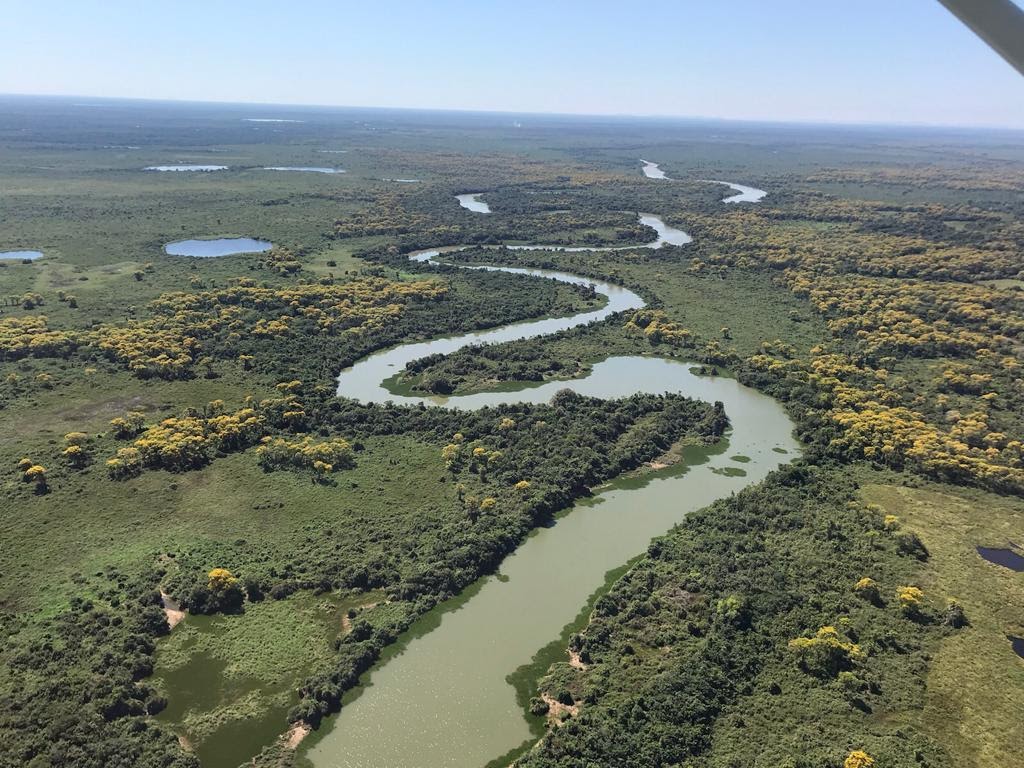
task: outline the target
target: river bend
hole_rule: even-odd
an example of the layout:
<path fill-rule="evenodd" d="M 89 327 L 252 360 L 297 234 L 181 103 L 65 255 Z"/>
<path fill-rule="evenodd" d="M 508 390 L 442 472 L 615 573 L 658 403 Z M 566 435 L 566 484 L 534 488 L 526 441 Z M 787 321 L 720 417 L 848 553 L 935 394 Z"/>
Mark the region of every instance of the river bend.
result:
<path fill-rule="evenodd" d="M 527 714 L 507 678 L 563 633 L 593 593 L 605 585 L 609 573 L 643 552 L 652 538 L 664 533 L 689 513 L 760 480 L 799 453 L 792 423 L 779 403 L 729 378 L 695 375 L 691 364 L 657 357 L 619 356 L 595 364 L 587 376 L 510 391 L 488 392 L 446 398 L 397 395 L 393 380 L 409 362 L 429 354 L 453 352 L 470 344 L 503 342 L 549 334 L 645 306 L 642 298 L 624 287 L 563 272 L 500 266 L 457 265 L 544 277 L 568 283 L 591 285 L 608 300 L 604 308 L 567 317 L 517 323 L 495 329 L 403 345 L 367 357 L 338 375 L 338 394 L 368 402 L 388 401 L 468 409 L 508 402 L 545 403 L 562 388 L 590 396 L 617 398 L 639 393 L 680 393 L 709 402 L 722 401 L 733 426 L 724 439 L 714 446 L 689 449 L 680 465 L 645 475 L 620 478 L 560 514 L 555 525 L 534 531 L 502 564 L 497 574 L 485 577 L 463 595 L 423 617 L 368 675 L 364 686 L 346 696 L 341 711 L 300 747 L 315 768 L 479 768 L 541 736 L 543 722 Z M 690 242 L 686 233 L 646 221 L 660 236 L 647 247 Z M 437 261 L 441 249 L 411 254 L 418 261 Z"/>

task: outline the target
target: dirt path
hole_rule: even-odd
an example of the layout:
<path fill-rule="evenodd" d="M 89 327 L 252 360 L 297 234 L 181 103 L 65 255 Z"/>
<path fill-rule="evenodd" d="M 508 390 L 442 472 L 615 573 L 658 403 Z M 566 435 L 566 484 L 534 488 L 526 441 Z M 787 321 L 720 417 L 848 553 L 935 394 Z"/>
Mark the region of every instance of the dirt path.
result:
<path fill-rule="evenodd" d="M 542 693 L 540 697 L 543 699 L 548 706 L 547 718 L 549 723 L 554 726 L 561 726 L 569 717 L 574 717 L 579 714 L 580 704 L 567 705 L 560 702 L 546 693 Z"/>
<path fill-rule="evenodd" d="M 187 613 L 179 607 L 178 603 L 169 595 L 161 590 L 160 594 L 163 608 L 169 627 L 172 629 L 186 617 Z"/>
<path fill-rule="evenodd" d="M 306 736 L 313 730 L 307 723 L 299 722 L 294 724 L 283 736 L 284 746 L 291 750 L 295 750 Z"/>
<path fill-rule="evenodd" d="M 351 632 L 353 624 L 352 623 L 352 619 L 346 613 L 342 618 L 341 624 L 342 634 L 346 635 Z M 356 609 L 360 612 L 369 610 L 379 605 L 379 602 L 372 602 L 356 606 Z"/>

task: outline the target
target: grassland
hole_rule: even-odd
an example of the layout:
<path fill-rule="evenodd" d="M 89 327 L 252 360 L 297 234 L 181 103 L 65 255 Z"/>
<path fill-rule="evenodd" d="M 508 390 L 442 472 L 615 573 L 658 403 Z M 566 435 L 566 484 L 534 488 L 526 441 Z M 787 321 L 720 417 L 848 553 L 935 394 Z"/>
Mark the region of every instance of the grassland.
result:
<path fill-rule="evenodd" d="M 979 546 L 1003 548 L 1018 540 L 1024 525 L 1024 511 L 1018 501 L 966 489 L 955 489 L 941 484 L 912 488 L 865 478 L 873 481 L 863 486 L 862 499 L 880 506 L 884 513 L 898 516 L 906 528 L 919 534 L 931 554 L 919 584 L 928 593 L 942 594 L 961 602 L 971 626 L 942 640 L 935 649 L 927 676 L 927 691 L 924 707 L 910 719 L 947 748 L 955 765 L 1011 766 L 1018 758 L 1019 713 L 1024 702 L 1024 665 L 1011 649 L 1008 635 L 1021 635 L 1024 625 L 1020 607 L 1024 602 L 1024 580 L 1018 572 L 984 561 L 975 549 Z"/>

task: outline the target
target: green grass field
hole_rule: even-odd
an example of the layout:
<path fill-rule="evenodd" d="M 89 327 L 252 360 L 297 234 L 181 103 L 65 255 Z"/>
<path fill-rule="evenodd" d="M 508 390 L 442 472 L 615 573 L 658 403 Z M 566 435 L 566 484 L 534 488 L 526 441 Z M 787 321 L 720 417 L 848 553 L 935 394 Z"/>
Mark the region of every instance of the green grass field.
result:
<path fill-rule="evenodd" d="M 931 553 L 921 587 L 926 591 L 953 597 L 963 605 L 971 626 L 943 640 L 935 650 L 927 678 L 925 707 L 913 719 L 948 750 L 955 764 L 995 768 L 1015 763 L 1019 749 L 1019 713 L 1024 705 L 1024 662 L 1013 653 L 1007 636 L 1024 634 L 1024 617 L 1019 610 L 1024 603 L 1024 575 L 983 560 L 974 547 L 981 546 L 1003 548 L 1018 542 L 1024 527 L 1024 511 L 1018 501 L 943 485 L 909 488 L 875 482 L 863 488 L 863 499 L 881 506 L 886 513 L 899 516 L 904 527 L 919 534 Z"/>

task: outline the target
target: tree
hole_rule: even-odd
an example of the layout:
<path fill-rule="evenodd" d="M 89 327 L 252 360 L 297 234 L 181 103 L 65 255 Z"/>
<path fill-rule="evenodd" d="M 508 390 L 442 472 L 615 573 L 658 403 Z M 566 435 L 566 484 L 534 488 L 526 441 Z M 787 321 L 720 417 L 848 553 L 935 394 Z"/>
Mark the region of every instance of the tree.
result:
<path fill-rule="evenodd" d="M 457 469 L 456 465 L 460 456 L 460 446 L 455 443 L 451 443 L 444 446 L 441 451 L 441 456 L 445 464 L 445 468 L 454 474 Z"/>
<path fill-rule="evenodd" d="M 41 465 L 34 464 L 24 471 L 23 476 L 24 481 L 34 483 L 36 494 L 45 494 L 48 490 L 47 475 L 45 467 Z"/>
<path fill-rule="evenodd" d="M 823 626 L 811 637 L 799 637 L 789 641 L 788 647 L 797 654 L 801 667 L 807 672 L 823 678 L 833 678 L 842 670 L 850 667 L 863 658 L 863 653 L 857 644 L 843 641 L 834 626 Z"/>
<path fill-rule="evenodd" d="M 333 473 L 333 465 L 329 463 L 318 460 L 315 460 L 312 465 L 315 481 L 323 483 L 327 481 L 327 478 L 332 471 Z"/>
<path fill-rule="evenodd" d="M 64 449 L 63 454 L 69 465 L 74 468 L 80 468 L 85 466 L 88 456 L 85 450 L 79 445 L 70 445 Z"/>
<path fill-rule="evenodd" d="M 220 612 L 231 613 L 240 611 L 244 603 L 244 594 L 240 580 L 234 576 L 230 570 L 218 567 L 208 572 L 205 588 L 201 585 L 194 589 L 188 600 L 190 610 L 199 613 L 211 613 Z"/>
<path fill-rule="evenodd" d="M 862 750 L 854 750 L 849 753 L 843 764 L 843 768 L 871 768 L 875 765 L 875 761 L 869 754 Z"/>
<path fill-rule="evenodd" d="M 746 600 L 740 595 L 732 594 L 717 601 L 716 608 L 716 614 L 726 623 L 740 628 L 744 628 L 749 625 L 749 611 Z"/>
<path fill-rule="evenodd" d="M 218 567 L 211 570 L 208 574 L 208 588 L 212 592 L 222 591 L 230 588 L 238 583 L 238 579 L 227 569 Z"/>
<path fill-rule="evenodd" d="M 139 412 L 132 411 L 125 414 L 125 417 L 116 417 L 109 422 L 114 434 L 117 439 L 127 439 L 137 436 L 142 430 L 144 426 L 144 415 Z"/>
<path fill-rule="evenodd" d="M 945 625 L 957 629 L 962 628 L 969 625 L 970 623 L 961 604 L 955 600 L 951 600 L 947 608 L 946 615 L 943 622 Z"/>
<path fill-rule="evenodd" d="M 896 590 L 896 597 L 903 613 L 910 618 L 919 618 L 924 594 L 922 590 L 915 586 L 899 586 Z"/>
<path fill-rule="evenodd" d="M 854 592 L 862 598 L 875 605 L 880 604 L 881 598 L 877 582 L 869 577 L 863 577 L 854 586 Z"/>

